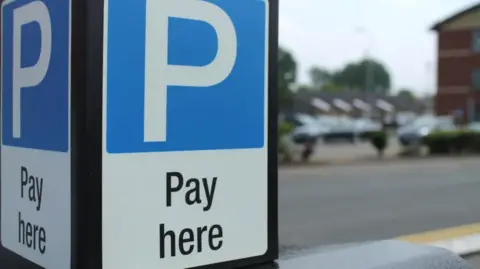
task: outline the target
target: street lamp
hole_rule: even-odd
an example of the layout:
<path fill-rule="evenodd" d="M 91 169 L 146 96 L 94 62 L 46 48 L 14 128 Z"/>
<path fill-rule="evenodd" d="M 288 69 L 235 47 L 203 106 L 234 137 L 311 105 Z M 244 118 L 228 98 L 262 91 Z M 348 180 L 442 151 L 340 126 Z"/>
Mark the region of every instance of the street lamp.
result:
<path fill-rule="evenodd" d="M 366 45 L 364 49 L 364 59 L 366 67 L 365 79 L 364 92 L 364 97 L 368 104 L 369 102 L 369 92 L 371 87 L 374 82 L 374 75 L 372 66 L 369 60 L 370 56 L 370 52 L 372 44 L 372 38 L 366 29 L 362 27 L 358 27 L 356 30 L 357 33 L 364 36 L 366 39 Z"/>

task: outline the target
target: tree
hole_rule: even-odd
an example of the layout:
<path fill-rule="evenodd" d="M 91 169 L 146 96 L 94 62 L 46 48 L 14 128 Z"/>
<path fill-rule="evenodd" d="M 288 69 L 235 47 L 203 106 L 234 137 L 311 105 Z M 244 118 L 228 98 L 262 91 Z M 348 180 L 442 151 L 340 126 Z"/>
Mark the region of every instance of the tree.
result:
<path fill-rule="evenodd" d="M 325 84 L 321 87 L 321 91 L 328 92 L 339 92 L 345 90 L 343 89 L 345 88 L 340 85 L 335 84 L 331 82 Z"/>
<path fill-rule="evenodd" d="M 399 90 L 397 96 L 403 99 L 404 98 L 410 100 L 414 100 L 416 99 L 413 93 L 410 89 L 403 88 Z"/>
<path fill-rule="evenodd" d="M 278 59 L 278 99 L 280 108 L 289 108 L 293 103 L 293 98 L 292 85 L 295 83 L 297 74 L 297 64 L 292 54 L 283 48 L 279 48 Z"/>
<path fill-rule="evenodd" d="M 357 89 L 363 91 L 388 93 L 391 86 L 391 81 L 390 76 L 386 68 L 380 63 L 374 60 L 370 59 L 348 64 L 341 70 L 333 75 L 333 80 L 336 84 L 345 86 L 352 89 Z"/>
<path fill-rule="evenodd" d="M 332 75 L 327 69 L 318 67 L 312 67 L 309 72 L 311 83 L 313 88 L 316 89 L 321 89 L 323 85 L 327 84 L 325 83 L 330 83 L 332 79 Z"/>

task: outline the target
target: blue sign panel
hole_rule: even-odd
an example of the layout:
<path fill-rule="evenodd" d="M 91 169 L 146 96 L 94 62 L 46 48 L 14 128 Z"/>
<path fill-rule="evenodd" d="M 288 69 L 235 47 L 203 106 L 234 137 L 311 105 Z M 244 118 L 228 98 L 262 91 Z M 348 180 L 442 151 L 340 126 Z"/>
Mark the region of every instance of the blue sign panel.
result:
<path fill-rule="evenodd" d="M 105 33 L 108 43 L 105 51 L 107 55 L 106 111 L 106 145 L 108 153 L 182 151 L 261 148 L 264 144 L 265 121 L 266 53 L 267 39 L 267 2 L 260 0 L 215 0 L 181 1 L 184 10 L 172 8 L 176 1 L 170 1 L 157 11 L 147 5 L 162 5 L 162 1 L 155 1 L 137 0 L 133 6 L 130 0 L 108 1 L 108 26 Z M 146 134 L 150 125 L 164 125 L 158 140 Z M 165 85 L 164 94 L 149 95 L 149 91 L 162 91 L 161 85 Z M 166 16 L 167 26 L 161 24 L 163 19 L 155 20 L 154 16 Z M 158 66 L 150 62 L 156 57 L 161 60 Z M 222 73 L 226 75 L 217 81 L 212 77 Z M 162 39 L 164 43 L 157 43 L 156 38 Z M 162 26 L 166 29 L 162 37 Z M 152 76 L 162 82 L 153 81 Z M 148 11 L 153 13 L 149 19 Z M 155 29 L 150 33 L 148 27 Z"/>
<path fill-rule="evenodd" d="M 63 152 L 68 151 L 69 127 L 69 92 L 70 0 L 64 0 L 7 0 L 2 3 L 2 34 L 1 38 L 2 44 L 1 56 L 2 62 L 1 106 L 2 112 L 2 145 Z"/>

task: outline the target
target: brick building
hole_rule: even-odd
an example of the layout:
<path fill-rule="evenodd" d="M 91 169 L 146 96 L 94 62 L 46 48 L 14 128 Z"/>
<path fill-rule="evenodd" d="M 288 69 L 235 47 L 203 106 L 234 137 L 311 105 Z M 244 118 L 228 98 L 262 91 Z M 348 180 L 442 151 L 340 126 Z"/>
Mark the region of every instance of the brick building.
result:
<path fill-rule="evenodd" d="M 434 25 L 432 29 L 437 32 L 438 39 L 437 50 L 438 63 L 437 70 L 437 94 L 435 100 L 435 110 L 438 115 L 445 115 L 457 112 L 462 121 L 480 121 L 480 3 L 477 4 L 450 17 Z"/>

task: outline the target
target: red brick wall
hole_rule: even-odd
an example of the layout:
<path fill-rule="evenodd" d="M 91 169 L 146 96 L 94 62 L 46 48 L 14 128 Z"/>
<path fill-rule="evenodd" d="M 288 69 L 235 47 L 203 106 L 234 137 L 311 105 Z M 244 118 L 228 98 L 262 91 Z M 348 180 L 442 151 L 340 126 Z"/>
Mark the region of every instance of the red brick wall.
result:
<path fill-rule="evenodd" d="M 468 115 L 468 100 L 470 95 L 472 95 L 476 103 L 480 105 L 480 90 L 475 92 L 466 94 L 455 94 L 457 93 L 450 94 L 444 93 L 446 94 L 437 94 L 435 101 L 435 109 L 438 115 L 450 115 L 454 111 L 460 109 L 464 111 L 464 119 L 466 122 Z"/>
<path fill-rule="evenodd" d="M 473 38 L 473 32 L 470 30 L 461 30 L 457 31 L 451 31 L 439 32 L 438 41 L 438 53 L 439 57 L 438 62 L 438 86 L 441 93 L 441 87 L 452 86 L 471 86 L 472 82 L 472 72 L 474 68 L 480 68 L 480 54 L 474 54 L 472 50 Z M 442 57 L 443 54 L 462 52 L 470 53 L 470 55 L 461 57 Z"/>
<path fill-rule="evenodd" d="M 463 49 L 472 47 L 472 35 L 473 35 L 471 30 L 456 30 L 454 31 L 443 31 L 438 33 L 438 47 L 440 50 L 449 49 Z"/>
<path fill-rule="evenodd" d="M 468 96 L 473 93 L 465 93 L 465 86 L 471 88 L 473 82 L 472 77 L 472 73 L 475 68 L 480 68 L 480 54 L 474 54 L 472 49 L 473 39 L 473 30 L 458 30 L 456 31 L 446 31 L 438 33 L 438 65 L 437 69 L 438 87 L 437 95 L 435 101 L 435 109 L 437 114 L 444 115 L 448 114 L 457 109 L 463 109 L 465 112 L 465 117 L 467 117 L 467 104 Z M 480 103 L 480 92 L 474 92 L 476 103 Z M 457 53 L 466 53 L 470 55 L 442 57 L 451 54 L 453 55 Z M 452 89 L 457 89 L 464 92 L 452 93 Z"/>
<path fill-rule="evenodd" d="M 450 58 L 440 58 L 438 61 L 438 84 L 439 92 L 441 94 L 442 88 L 450 86 L 470 86 L 472 82 L 472 59 L 468 57 L 454 57 Z"/>

